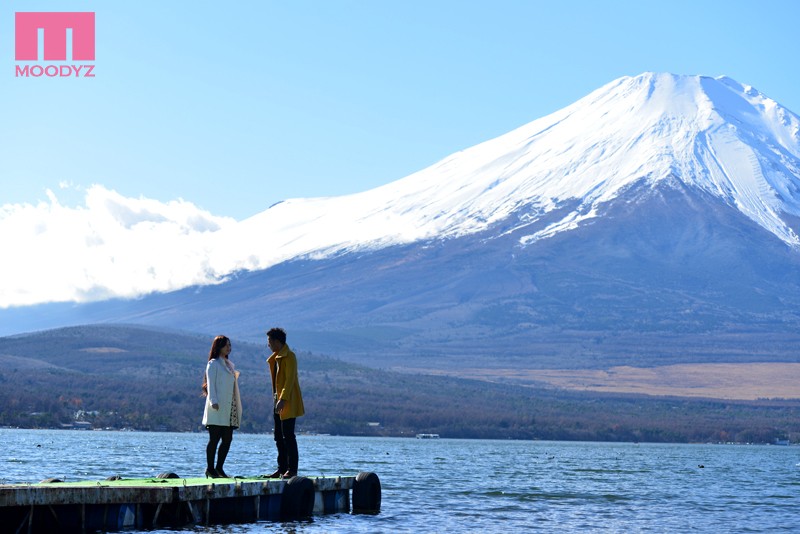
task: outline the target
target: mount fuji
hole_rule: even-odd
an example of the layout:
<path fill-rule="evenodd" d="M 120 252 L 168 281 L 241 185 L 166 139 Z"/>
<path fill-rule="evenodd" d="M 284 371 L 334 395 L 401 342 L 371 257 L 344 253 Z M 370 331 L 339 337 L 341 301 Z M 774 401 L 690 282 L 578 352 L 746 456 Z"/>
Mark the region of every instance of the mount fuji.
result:
<path fill-rule="evenodd" d="M 85 323 L 132 323 L 261 340 L 265 329 L 280 323 L 288 329 L 296 346 L 371 365 L 446 368 L 469 365 L 577 368 L 698 362 L 795 361 L 800 321 L 800 118 L 753 88 L 727 78 L 647 73 L 615 80 L 569 106 L 497 138 L 449 156 L 433 166 L 379 188 L 342 197 L 287 200 L 209 238 L 218 259 L 214 271 L 229 273 L 221 283 L 188 287 L 176 291 L 83 304 L 46 304 L 0 310 L 4 334 Z"/>

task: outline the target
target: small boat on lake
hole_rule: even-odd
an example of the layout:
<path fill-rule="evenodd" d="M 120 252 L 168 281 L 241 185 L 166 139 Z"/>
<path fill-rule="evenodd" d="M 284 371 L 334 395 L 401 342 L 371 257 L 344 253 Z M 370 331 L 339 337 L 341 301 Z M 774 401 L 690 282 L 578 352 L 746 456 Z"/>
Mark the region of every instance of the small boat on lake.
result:
<path fill-rule="evenodd" d="M 440 437 L 439 434 L 433 433 L 418 433 L 420 434 L 416 434 L 416 438 L 419 439 L 437 439 Z"/>

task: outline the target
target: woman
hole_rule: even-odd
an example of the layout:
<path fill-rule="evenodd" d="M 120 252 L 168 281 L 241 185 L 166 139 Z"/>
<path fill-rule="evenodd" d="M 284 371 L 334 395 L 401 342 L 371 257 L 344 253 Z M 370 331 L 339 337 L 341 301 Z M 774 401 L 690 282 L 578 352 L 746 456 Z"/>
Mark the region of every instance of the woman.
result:
<path fill-rule="evenodd" d="M 203 386 L 203 394 L 206 398 L 202 424 L 206 426 L 209 432 L 209 441 L 206 448 L 207 466 L 205 473 L 208 478 L 229 478 L 222 469 L 233 438 L 233 430 L 240 426 L 242 408 L 239 394 L 238 381 L 239 372 L 235 370 L 233 364 L 228 357 L 231 351 L 231 344 L 229 338 L 220 335 L 213 340 L 207 364 Z M 214 464 L 215 454 L 217 459 Z"/>

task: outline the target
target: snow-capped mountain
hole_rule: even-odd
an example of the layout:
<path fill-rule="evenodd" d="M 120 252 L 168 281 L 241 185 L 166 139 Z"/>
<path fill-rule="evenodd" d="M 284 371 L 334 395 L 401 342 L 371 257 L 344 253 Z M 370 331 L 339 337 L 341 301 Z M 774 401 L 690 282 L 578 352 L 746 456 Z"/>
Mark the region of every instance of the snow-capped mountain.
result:
<path fill-rule="evenodd" d="M 332 198 L 293 199 L 278 204 L 247 221 L 237 232 L 254 244 L 258 269 L 304 254 L 320 257 L 344 250 L 381 247 L 437 238 L 451 238 L 482 231 L 515 215 L 519 226 L 547 216 L 569 202 L 576 204 L 539 231 L 519 237 L 523 245 L 570 229 L 597 216 L 598 207 L 641 180 L 652 186 L 664 180 L 677 179 L 723 200 L 791 246 L 800 246 L 792 219 L 800 214 L 800 118 L 756 90 L 725 77 L 716 78 L 649 73 L 615 80 L 570 106 L 499 137 L 447 157 L 435 165 L 387 185 L 358 194 Z"/>
<path fill-rule="evenodd" d="M 614 81 L 568 107 L 497 138 L 449 156 L 433 166 L 381 187 L 349 196 L 286 200 L 243 222 L 217 217 L 181 202 L 165 205 L 143 199 L 127 199 L 97 186 L 87 193 L 85 209 L 66 210 L 53 196 L 50 207 L 0 210 L 0 241 L 6 249 L 19 251 L 15 261 L 0 264 L 0 308 L 53 301 L 80 302 L 134 297 L 199 285 L 215 284 L 241 271 L 259 271 L 299 257 L 323 259 L 340 254 L 465 236 L 487 231 L 496 236 L 513 232 L 522 246 L 592 223 L 607 204 L 638 183 L 651 188 L 676 180 L 695 190 L 704 191 L 738 211 L 792 247 L 798 247 L 799 118 L 755 90 L 728 79 L 649 73 Z M 516 235 L 523 226 L 532 231 Z"/>
<path fill-rule="evenodd" d="M 342 197 L 286 200 L 239 224 L 223 227 L 211 235 L 215 273 L 232 273 L 225 282 L 154 294 L 134 300 L 112 300 L 77 306 L 64 304 L 0 310 L 0 325 L 9 333 L 91 322 L 127 322 L 260 340 L 266 327 L 284 324 L 298 346 L 374 365 L 437 366 L 579 367 L 721 361 L 794 361 L 800 326 L 800 118 L 752 88 L 728 79 L 648 73 L 612 82 L 562 110 L 489 141 L 457 153 L 418 173 L 370 191 Z"/>

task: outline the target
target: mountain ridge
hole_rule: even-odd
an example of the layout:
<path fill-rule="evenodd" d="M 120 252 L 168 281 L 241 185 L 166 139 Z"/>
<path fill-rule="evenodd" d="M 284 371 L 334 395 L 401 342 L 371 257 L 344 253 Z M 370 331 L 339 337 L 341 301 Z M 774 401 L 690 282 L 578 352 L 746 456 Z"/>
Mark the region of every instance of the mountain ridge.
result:
<path fill-rule="evenodd" d="M 407 245 L 319 260 L 295 260 L 260 272 L 244 272 L 220 286 L 201 286 L 131 301 L 121 300 L 63 308 L 61 316 L 78 323 L 120 322 L 164 326 L 192 331 L 220 332 L 258 342 L 269 325 L 284 324 L 299 347 L 371 366 L 452 368 L 467 364 L 526 368 L 603 368 L 617 365 L 652 366 L 688 363 L 795 361 L 800 329 L 800 257 L 783 242 L 740 213 L 721 203 L 709 204 L 710 196 L 673 179 L 655 189 L 638 184 L 592 223 L 526 247 L 519 246 L 514 232 L 498 238 L 493 231 L 422 245 Z"/>
<path fill-rule="evenodd" d="M 515 366 L 526 369 L 640 367 L 690 363 L 794 362 L 800 324 L 800 257 L 795 231 L 800 216 L 799 118 L 755 90 L 729 79 L 650 74 L 614 81 L 561 111 L 443 160 L 430 168 L 369 192 L 330 199 L 288 200 L 242 223 L 242 228 L 219 230 L 215 256 L 236 264 L 236 247 L 244 246 L 251 258 L 216 285 L 197 285 L 131 300 L 117 299 L 79 305 L 45 305 L 30 309 L 0 310 L 0 333 L 88 323 L 132 323 L 235 335 L 255 342 L 269 326 L 283 325 L 303 348 L 376 367 L 453 368 L 460 365 Z M 258 265 L 270 253 L 277 263 L 266 268 Z M 262 232 L 266 225 L 281 239 Z"/>
<path fill-rule="evenodd" d="M 598 206 L 616 197 L 620 190 L 641 179 L 653 183 L 675 176 L 725 200 L 792 246 L 800 245 L 796 233 L 780 218 L 781 212 L 794 217 L 800 215 L 800 194 L 796 182 L 781 180 L 778 172 L 764 174 L 760 165 L 783 169 L 788 176 L 800 177 L 800 118 L 752 88 L 725 77 L 713 78 L 647 73 L 637 77 L 617 79 L 567 107 L 496 138 L 458 152 L 425 169 L 384 186 L 343 197 L 287 200 L 245 222 L 257 228 L 277 228 L 281 239 L 269 245 L 281 249 L 294 245 L 295 256 L 323 257 L 335 251 L 409 243 L 438 237 L 447 238 L 477 232 L 520 211 L 528 218 L 541 218 L 572 199 L 580 199 L 579 208 L 523 241 L 531 242 L 574 227 L 595 215 Z M 326 245 L 299 245 L 310 240 L 307 228 L 332 230 L 343 236 L 339 242 L 323 231 Z M 724 153 L 730 163 L 721 162 L 716 155 Z M 299 217 L 292 212 L 304 210 L 308 213 Z M 620 134 L 620 122 L 629 126 Z M 759 145 L 755 152 L 749 144 Z"/>
<path fill-rule="evenodd" d="M 307 413 L 298 423 L 304 432 L 355 435 L 408 437 L 420 432 L 434 432 L 450 438 L 463 438 L 681 442 L 713 441 L 772 442 L 777 438 L 797 440 L 799 401 L 776 399 L 749 401 L 663 398 L 640 395 L 556 390 L 538 383 L 523 387 L 513 380 L 470 380 L 371 369 L 300 351 L 295 344 Z M 0 426 L 20 428 L 62 428 L 77 422 L 97 428 L 160 431 L 204 432 L 201 422 L 203 399 L 199 394 L 211 336 L 128 325 L 96 325 L 52 330 L 32 334 L 0 338 L 0 393 Z M 272 433 L 271 398 L 264 348 L 233 338 L 231 359 L 242 373 L 239 380 L 245 409 L 240 432 Z"/>
<path fill-rule="evenodd" d="M 525 246 L 594 221 L 605 205 L 639 182 L 653 188 L 662 181 L 677 179 L 706 192 L 739 211 L 790 246 L 800 249 L 800 118 L 754 88 L 726 77 L 684 76 L 665 73 L 648 73 L 614 80 L 567 107 L 523 125 L 507 133 L 455 153 L 416 173 L 368 191 L 338 197 L 287 199 L 242 222 L 220 218 L 181 202 L 169 207 L 152 201 L 128 199 L 97 186 L 87 192 L 86 209 L 65 210 L 51 193 L 51 214 L 69 215 L 69 224 L 55 216 L 9 237 L 11 247 L 22 251 L 18 261 L 3 265 L 0 275 L 0 307 L 8 307 L 55 301 L 84 302 L 141 296 L 195 286 L 220 284 L 244 271 L 260 271 L 290 260 L 318 259 L 470 235 L 509 232 L 529 225 L 532 231 L 517 238 Z M 19 207 L 8 220 L 31 225 L 29 208 Z M 51 251 L 59 260 L 44 256 L 43 250 Z"/>

